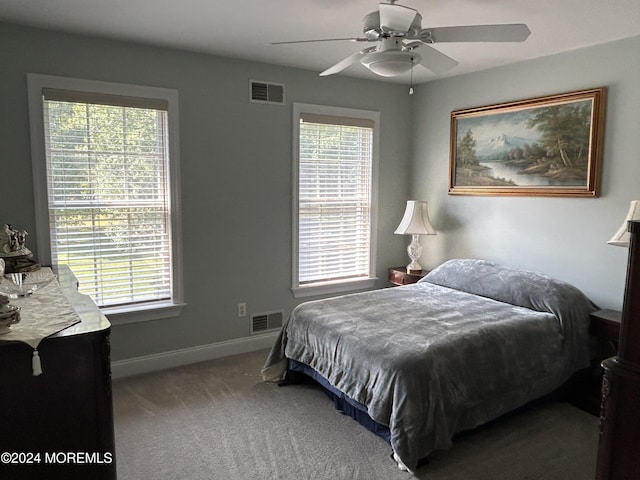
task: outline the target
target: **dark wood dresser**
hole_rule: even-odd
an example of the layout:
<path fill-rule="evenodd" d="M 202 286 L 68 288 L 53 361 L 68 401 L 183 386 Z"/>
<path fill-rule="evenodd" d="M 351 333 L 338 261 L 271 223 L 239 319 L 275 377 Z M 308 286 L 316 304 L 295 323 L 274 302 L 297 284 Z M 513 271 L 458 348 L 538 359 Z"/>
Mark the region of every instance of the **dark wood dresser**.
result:
<path fill-rule="evenodd" d="M 33 377 L 31 359 L 34 350 L 25 343 L 0 341 L 0 457 L 0 478 L 13 480 L 56 479 L 116 479 L 116 470 L 110 363 L 110 324 L 89 298 L 77 292 L 75 280 L 69 270 L 61 270 L 58 275 L 64 294 L 80 317 L 81 322 L 43 340 L 38 347 L 44 374 Z"/>
<path fill-rule="evenodd" d="M 617 355 L 603 362 L 604 372 L 600 426 L 600 436 L 596 480 L 640 480 L 640 222 L 632 221 L 629 225 L 631 236 L 628 265 Z"/>

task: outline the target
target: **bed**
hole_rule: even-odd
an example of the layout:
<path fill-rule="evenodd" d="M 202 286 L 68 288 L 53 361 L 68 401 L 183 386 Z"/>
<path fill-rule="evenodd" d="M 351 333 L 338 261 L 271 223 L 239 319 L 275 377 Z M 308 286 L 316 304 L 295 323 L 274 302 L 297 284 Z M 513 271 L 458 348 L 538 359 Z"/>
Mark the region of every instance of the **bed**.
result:
<path fill-rule="evenodd" d="M 453 435 L 483 424 L 553 391 L 564 384 L 573 373 L 589 364 L 588 337 L 589 314 L 598 308 L 575 287 L 542 274 L 520 271 L 483 260 L 455 259 L 444 263 L 415 284 L 306 302 L 295 308 L 283 326 L 262 370 L 264 380 L 275 381 L 291 377 L 297 370 L 318 380 L 342 407 L 346 407 L 354 417 L 366 417 L 362 422 L 389 441 L 399 467 L 411 471 L 434 450 L 451 448 Z"/>

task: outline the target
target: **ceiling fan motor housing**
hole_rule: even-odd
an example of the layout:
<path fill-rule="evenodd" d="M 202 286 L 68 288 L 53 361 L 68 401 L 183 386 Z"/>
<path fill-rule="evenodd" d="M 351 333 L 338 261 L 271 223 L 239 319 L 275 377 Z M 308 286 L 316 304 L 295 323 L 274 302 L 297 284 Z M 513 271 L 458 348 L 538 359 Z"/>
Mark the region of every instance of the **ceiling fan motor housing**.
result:
<path fill-rule="evenodd" d="M 382 37 L 388 37 L 392 36 L 410 38 L 417 38 L 422 28 L 421 23 L 422 17 L 416 10 L 414 19 L 408 29 L 404 30 L 391 30 L 382 26 L 380 20 L 380 15 L 379 11 L 375 11 L 366 15 L 362 20 L 363 28 L 363 33 L 366 38 L 370 40 L 376 40 Z"/>

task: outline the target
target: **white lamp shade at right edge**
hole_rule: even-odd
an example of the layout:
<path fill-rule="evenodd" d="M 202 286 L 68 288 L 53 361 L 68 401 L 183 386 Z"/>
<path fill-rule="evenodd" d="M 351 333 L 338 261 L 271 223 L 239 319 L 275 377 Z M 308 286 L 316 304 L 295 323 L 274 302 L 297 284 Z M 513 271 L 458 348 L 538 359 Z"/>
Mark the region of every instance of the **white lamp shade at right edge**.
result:
<path fill-rule="evenodd" d="M 628 221 L 640 221 L 640 200 L 635 200 L 630 203 L 629 210 L 622 225 L 609 241 L 606 243 L 616 246 L 628 247 L 630 242 L 630 234 L 628 230 Z"/>

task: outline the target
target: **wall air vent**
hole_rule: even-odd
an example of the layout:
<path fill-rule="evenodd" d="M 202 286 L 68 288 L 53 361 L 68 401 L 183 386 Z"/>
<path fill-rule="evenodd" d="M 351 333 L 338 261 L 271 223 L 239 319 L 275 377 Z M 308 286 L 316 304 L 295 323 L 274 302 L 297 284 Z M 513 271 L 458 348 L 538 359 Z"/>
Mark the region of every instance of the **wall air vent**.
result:
<path fill-rule="evenodd" d="M 250 102 L 257 103 L 262 103 L 284 105 L 284 85 L 275 83 L 252 80 L 250 80 Z"/>
<path fill-rule="evenodd" d="M 266 313 L 255 314 L 251 316 L 251 334 L 261 333 L 267 331 L 282 328 L 284 312 L 282 310 Z"/>

